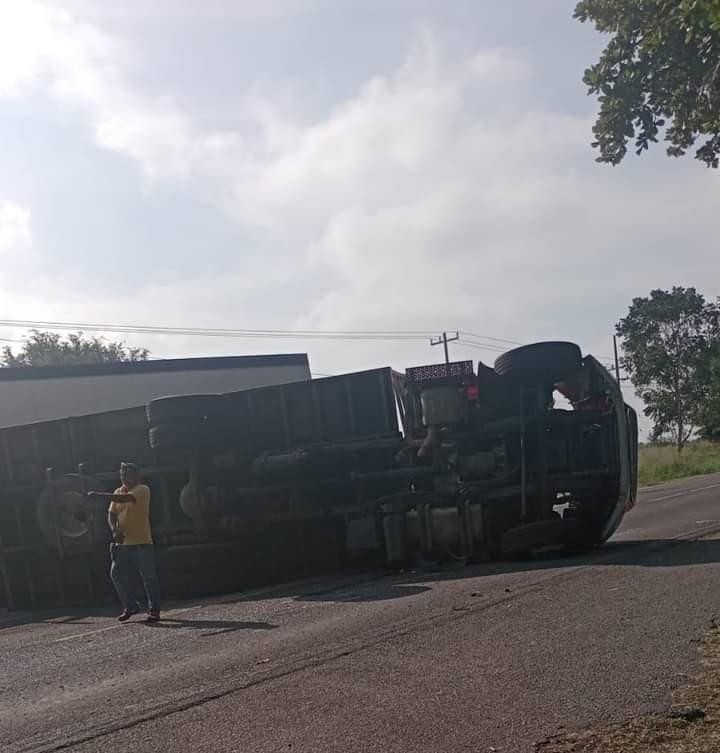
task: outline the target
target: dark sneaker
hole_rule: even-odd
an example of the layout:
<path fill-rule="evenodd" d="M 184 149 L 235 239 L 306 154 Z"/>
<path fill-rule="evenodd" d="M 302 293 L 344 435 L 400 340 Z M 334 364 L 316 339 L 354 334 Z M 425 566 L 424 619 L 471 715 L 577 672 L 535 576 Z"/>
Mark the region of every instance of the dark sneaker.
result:
<path fill-rule="evenodd" d="M 125 622 L 129 620 L 133 616 L 138 613 L 133 610 L 124 609 L 122 613 L 116 618 L 121 622 Z"/>
<path fill-rule="evenodd" d="M 160 611 L 158 610 L 151 610 L 148 614 L 147 619 L 146 617 L 146 622 L 151 623 L 156 623 L 161 620 Z"/>

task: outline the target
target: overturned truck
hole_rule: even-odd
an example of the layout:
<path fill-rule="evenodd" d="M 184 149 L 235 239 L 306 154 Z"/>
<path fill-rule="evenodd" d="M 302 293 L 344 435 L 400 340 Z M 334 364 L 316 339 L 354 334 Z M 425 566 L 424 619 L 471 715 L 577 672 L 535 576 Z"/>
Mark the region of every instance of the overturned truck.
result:
<path fill-rule="evenodd" d="M 217 395 L 189 395 L 158 398 L 145 407 L 0 429 L 0 607 L 27 608 L 108 598 L 106 511 L 87 502 L 87 491 L 112 489 L 121 459 L 138 461 L 153 492 L 152 523 L 164 592 L 171 596 L 207 595 L 355 566 L 411 567 L 419 560 L 474 561 L 551 550 L 585 550 L 606 542 L 635 501 L 637 490 L 637 418 L 632 408 L 624 403 L 618 384 L 600 363 L 571 343 L 555 342 L 523 346 L 500 356 L 493 367 L 465 362 L 411 368 L 403 375 L 388 368 Z M 567 407 L 555 408 L 559 396 Z"/>

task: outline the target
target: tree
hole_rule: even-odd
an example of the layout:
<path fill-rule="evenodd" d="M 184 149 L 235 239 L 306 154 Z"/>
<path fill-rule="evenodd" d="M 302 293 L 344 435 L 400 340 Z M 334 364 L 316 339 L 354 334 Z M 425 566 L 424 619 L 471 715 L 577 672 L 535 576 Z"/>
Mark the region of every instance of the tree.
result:
<path fill-rule="evenodd" d="M 708 391 L 700 413 L 700 436 L 704 439 L 716 442 L 720 441 L 720 347 L 716 347 L 715 352 L 710 362 Z"/>
<path fill-rule="evenodd" d="M 704 297 L 693 288 L 674 287 L 671 291 L 653 290 L 648 298 L 635 298 L 626 317 L 617 324 L 616 331 L 623 340 L 623 354 L 622 363 L 638 393 L 645 403 L 645 414 L 653 420 L 653 438 L 657 439 L 667 434 L 672 437 L 679 452 L 702 422 L 711 384 L 711 368 L 720 336 L 720 308 L 715 304 L 706 302 Z"/>
<path fill-rule="evenodd" d="M 122 342 L 107 341 L 102 337 L 85 337 L 82 332 L 70 334 L 64 337 L 57 333 L 32 330 L 19 353 L 15 354 L 9 346 L 5 346 L 0 357 L 0 367 L 18 367 L 101 363 L 105 362 L 138 361 L 147 360 L 148 350 L 141 348 L 129 348 Z"/>
<path fill-rule="evenodd" d="M 589 93 L 598 95 L 600 110 L 593 131 L 596 139 L 592 145 L 600 151 L 597 161 L 618 165 L 626 155 L 628 141 L 634 138 L 637 155 L 658 140 L 658 133 L 668 124 L 665 133 L 668 156 L 682 156 L 701 138 L 703 142 L 694 155 L 710 167 L 718 167 L 720 156 L 720 0 L 583 0 L 576 5 L 574 16 L 583 22 L 591 21 L 601 33 L 610 34 L 611 38 L 596 64 L 586 70 L 583 81 L 589 88 Z"/>

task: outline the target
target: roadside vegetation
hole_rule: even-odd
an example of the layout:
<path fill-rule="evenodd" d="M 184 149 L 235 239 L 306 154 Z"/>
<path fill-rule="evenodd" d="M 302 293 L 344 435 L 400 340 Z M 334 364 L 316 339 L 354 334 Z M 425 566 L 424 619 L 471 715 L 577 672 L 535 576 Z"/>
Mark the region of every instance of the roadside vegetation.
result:
<path fill-rule="evenodd" d="M 640 448 L 639 457 L 639 481 L 641 486 L 649 486 L 676 479 L 686 478 L 693 476 L 720 472 L 720 443 L 699 440 L 690 442 L 686 445 L 681 453 L 672 445 L 645 445 Z"/>
<path fill-rule="evenodd" d="M 709 302 L 694 288 L 673 287 L 672 290 L 653 290 L 648 297 L 634 298 L 627 314 L 616 326 L 616 333 L 621 339 L 622 356 L 620 362 L 635 390 L 644 403 L 644 412 L 651 422 L 651 440 L 656 443 L 673 443 L 680 454 L 695 437 L 712 440 L 720 438 L 720 302 Z"/>

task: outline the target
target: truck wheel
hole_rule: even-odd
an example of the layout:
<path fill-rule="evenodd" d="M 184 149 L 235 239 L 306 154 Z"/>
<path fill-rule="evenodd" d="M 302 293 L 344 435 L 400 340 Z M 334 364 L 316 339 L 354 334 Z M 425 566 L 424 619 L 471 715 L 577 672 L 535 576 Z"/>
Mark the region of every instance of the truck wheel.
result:
<path fill-rule="evenodd" d="M 51 488 L 45 488 L 36 501 L 35 516 L 38 527 L 47 543 L 54 546 L 60 537 L 63 548 L 69 548 L 75 551 L 91 549 L 100 542 L 109 539 L 106 520 L 107 504 L 99 506 L 86 498 L 87 491 L 105 491 L 104 487 L 95 479 L 91 477 L 82 480 L 77 474 L 70 474 L 57 479 Z"/>
<path fill-rule="evenodd" d="M 157 398 L 153 400 L 147 405 L 146 412 L 148 422 L 152 425 L 158 425 L 182 422 L 196 421 L 196 422 L 222 419 L 225 414 L 225 408 L 223 396 L 215 394 L 205 394 L 203 395 L 182 395 Z"/>
<path fill-rule="evenodd" d="M 232 440 L 231 423 L 224 421 L 209 420 L 200 422 L 172 423 L 152 426 L 149 431 L 149 442 L 152 449 L 158 451 L 193 452 L 209 452 L 228 449 L 232 448 Z"/>
<path fill-rule="evenodd" d="M 580 370 L 582 363 L 582 354 L 580 348 L 575 344 L 567 342 L 542 342 L 516 348 L 502 355 L 495 361 L 495 372 L 499 375 L 530 383 L 557 383 Z"/>
<path fill-rule="evenodd" d="M 553 518 L 513 528 L 503 534 L 500 545 L 501 553 L 506 556 L 512 556 L 530 553 L 545 549 L 563 548 L 579 545 L 583 539 L 582 530 L 576 521 Z"/>

